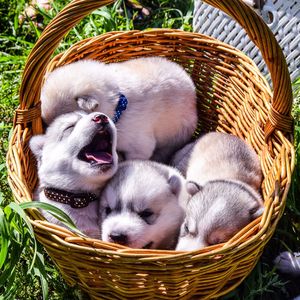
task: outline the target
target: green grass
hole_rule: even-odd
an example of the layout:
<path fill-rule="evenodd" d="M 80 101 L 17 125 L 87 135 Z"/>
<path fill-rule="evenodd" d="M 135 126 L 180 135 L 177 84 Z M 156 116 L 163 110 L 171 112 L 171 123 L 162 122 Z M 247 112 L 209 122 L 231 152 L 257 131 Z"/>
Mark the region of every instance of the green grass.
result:
<path fill-rule="evenodd" d="M 27 19 L 23 24 L 19 23 L 18 16 L 23 12 L 26 1 L 8 0 L 0 0 L 0 112 L 1 116 L 0 123 L 0 288 L 0 299 L 41 299 L 42 297 L 52 299 L 78 299 L 85 297 L 78 290 L 68 287 L 43 249 L 35 240 L 31 229 L 18 207 L 12 203 L 12 195 L 6 180 L 7 174 L 5 166 L 5 157 L 8 145 L 8 141 L 12 126 L 13 113 L 18 104 L 18 92 L 23 67 L 30 50 L 42 31 Z M 131 4 L 136 1 L 123 1 L 117 0 L 115 4 L 94 12 L 83 20 L 63 41 L 57 51 L 63 51 L 76 41 L 92 36 L 115 30 L 143 29 L 152 27 L 180 28 L 190 32 L 193 0 L 157 0 L 139 1 L 150 10 L 150 16 L 143 14 L 139 5 L 134 8 Z M 297 163 L 287 203 L 287 208 L 274 236 L 266 248 L 257 266 L 244 282 L 234 291 L 223 298 L 228 299 L 288 299 L 300 291 L 295 282 L 290 278 L 284 277 L 277 273 L 271 260 L 283 249 L 300 249 L 299 233 L 300 229 L 300 205 L 299 201 L 300 189 L 300 167 Z M 295 118 L 295 142 L 298 162 L 300 158 L 300 78 L 294 85 L 295 102 L 293 108 L 293 114 Z M 47 24 L 68 1 L 62 0 L 55 0 L 53 10 L 49 12 L 39 11 L 43 18 L 43 25 Z"/>

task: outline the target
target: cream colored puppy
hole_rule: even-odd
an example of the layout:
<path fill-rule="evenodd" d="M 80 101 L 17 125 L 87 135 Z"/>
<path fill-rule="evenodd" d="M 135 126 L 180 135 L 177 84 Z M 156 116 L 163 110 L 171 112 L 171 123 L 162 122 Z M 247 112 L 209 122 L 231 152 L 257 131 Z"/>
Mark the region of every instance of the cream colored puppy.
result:
<path fill-rule="evenodd" d="M 197 120 L 195 87 L 191 78 L 181 66 L 162 57 L 144 57 L 123 62 L 107 64 L 91 60 L 82 60 L 58 68 L 46 76 L 46 80 L 41 92 L 42 112 L 43 119 L 49 124 L 56 117 L 61 114 L 79 109 L 89 112 L 96 111 L 104 113 L 115 120 L 118 134 L 117 150 L 124 152 L 126 159 L 152 159 L 160 161 L 165 161 L 171 153 L 185 144 L 190 138 L 196 127 Z"/>
<path fill-rule="evenodd" d="M 256 152 L 242 140 L 236 136 L 217 132 L 211 132 L 201 137 L 196 141 L 189 160 L 186 175 L 187 180 L 203 185 L 212 180 L 235 180 L 240 181 L 249 185 L 256 190 L 259 190 L 262 178 L 262 174 L 259 160 Z"/>
<path fill-rule="evenodd" d="M 261 215 L 263 211 L 263 203 L 259 191 L 260 185 L 262 178 L 259 160 L 255 152 L 244 142 L 235 136 L 221 133 L 209 133 L 200 138 L 195 143 L 189 159 L 186 175 L 187 181 L 187 191 L 191 196 L 185 205 L 186 217 L 181 229 L 180 237 L 176 250 L 196 250 L 206 246 L 221 243 L 227 241 L 236 233 L 254 219 Z"/>

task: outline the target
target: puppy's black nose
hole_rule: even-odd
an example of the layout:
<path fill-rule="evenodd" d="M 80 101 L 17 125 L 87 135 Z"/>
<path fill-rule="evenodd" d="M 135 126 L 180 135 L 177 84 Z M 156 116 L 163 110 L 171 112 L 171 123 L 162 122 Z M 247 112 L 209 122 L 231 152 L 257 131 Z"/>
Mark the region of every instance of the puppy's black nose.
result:
<path fill-rule="evenodd" d="M 128 239 L 127 235 L 120 233 L 111 233 L 109 236 L 110 240 L 115 243 L 121 244 L 122 245 L 126 245 L 128 243 Z"/>
<path fill-rule="evenodd" d="M 99 114 L 95 115 L 92 119 L 95 123 L 99 123 L 105 125 L 103 124 L 108 124 L 109 122 L 108 117 L 106 115 L 102 114 Z"/>

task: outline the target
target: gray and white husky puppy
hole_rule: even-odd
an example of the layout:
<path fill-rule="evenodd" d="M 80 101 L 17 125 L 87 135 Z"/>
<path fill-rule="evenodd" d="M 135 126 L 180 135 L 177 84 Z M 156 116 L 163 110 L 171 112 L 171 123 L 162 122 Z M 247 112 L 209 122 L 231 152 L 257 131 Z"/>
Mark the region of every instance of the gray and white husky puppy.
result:
<path fill-rule="evenodd" d="M 184 217 L 184 212 L 179 202 L 185 202 L 188 195 L 184 188 L 185 180 L 176 169 L 167 166 L 153 161 L 146 161 L 134 160 L 120 163 L 117 172 L 104 189 L 101 197 L 100 206 L 100 212 L 102 216 L 102 241 L 117 243 L 133 248 L 162 249 L 174 249 L 176 244 L 181 224 Z"/>
<path fill-rule="evenodd" d="M 98 215 L 98 208 L 100 197 L 100 192 L 106 182 L 113 176 L 117 169 L 118 161 L 116 150 L 116 129 L 113 123 L 106 115 L 97 112 L 89 114 L 82 112 L 72 112 L 58 117 L 47 129 L 46 134 L 33 136 L 30 141 L 30 147 L 38 162 L 38 170 L 39 184 L 34 196 L 37 200 L 55 205 L 69 215 L 79 230 L 91 237 L 96 238 L 100 238 Z M 60 224 L 58 220 L 49 214 L 45 213 L 47 220 L 56 224 Z"/>
<path fill-rule="evenodd" d="M 191 197 L 186 204 L 186 218 L 182 225 L 179 239 L 176 250 L 196 250 L 206 246 L 221 243 L 227 241 L 236 233 L 254 219 L 261 215 L 263 211 L 263 203 L 259 193 L 259 189 L 262 178 L 261 170 L 259 160 L 255 152 L 247 144 L 237 137 L 232 135 L 214 132 L 204 135 L 196 141 L 188 162 L 187 172 L 186 176 L 187 180 L 186 188 Z"/>
<path fill-rule="evenodd" d="M 80 109 L 88 112 L 101 111 L 111 118 L 117 120 L 118 140 L 117 149 L 124 153 L 126 159 L 151 159 L 164 162 L 175 151 L 186 143 L 190 138 L 196 127 L 197 119 L 195 86 L 190 76 L 180 65 L 161 57 L 143 57 L 122 62 L 106 64 L 95 60 L 81 60 L 58 68 L 47 75 L 41 93 L 42 117 L 48 125 L 57 115 Z M 119 102 L 124 99 L 128 102 L 126 110 L 117 112 Z"/>

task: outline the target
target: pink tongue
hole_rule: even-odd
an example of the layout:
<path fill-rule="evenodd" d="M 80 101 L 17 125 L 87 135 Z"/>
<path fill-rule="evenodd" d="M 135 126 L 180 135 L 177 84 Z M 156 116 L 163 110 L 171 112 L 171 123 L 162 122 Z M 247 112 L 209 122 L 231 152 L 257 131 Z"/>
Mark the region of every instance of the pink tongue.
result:
<path fill-rule="evenodd" d="M 96 152 L 92 153 L 85 153 L 86 158 L 90 161 L 95 161 L 100 164 L 107 164 L 112 163 L 112 155 L 106 152 Z"/>

